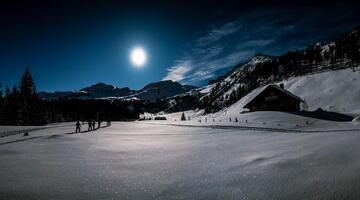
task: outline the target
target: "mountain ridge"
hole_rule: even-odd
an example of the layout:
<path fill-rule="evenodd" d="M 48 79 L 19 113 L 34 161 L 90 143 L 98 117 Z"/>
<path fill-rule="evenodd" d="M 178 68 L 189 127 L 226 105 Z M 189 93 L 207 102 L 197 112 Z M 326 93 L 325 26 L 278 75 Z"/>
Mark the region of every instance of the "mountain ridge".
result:
<path fill-rule="evenodd" d="M 143 100 L 155 100 L 161 98 L 168 97 L 184 93 L 196 88 L 195 86 L 183 85 L 179 83 L 169 80 L 165 80 L 167 81 L 162 81 L 150 83 L 146 85 L 140 90 L 132 90 L 128 87 L 119 88 L 113 85 L 107 84 L 100 82 L 81 89 L 74 91 L 67 91 L 45 92 L 40 92 L 38 93 L 41 99 L 48 101 L 51 101 L 67 99 L 95 99 L 118 98 L 125 98 L 123 99 L 131 98 L 135 98 Z"/>

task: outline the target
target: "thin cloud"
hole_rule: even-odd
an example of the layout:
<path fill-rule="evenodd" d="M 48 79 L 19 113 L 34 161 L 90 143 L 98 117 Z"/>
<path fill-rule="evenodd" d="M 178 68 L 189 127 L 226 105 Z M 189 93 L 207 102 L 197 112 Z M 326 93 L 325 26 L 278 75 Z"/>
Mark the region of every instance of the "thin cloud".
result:
<path fill-rule="evenodd" d="M 166 77 L 163 78 L 163 80 L 166 80 L 179 81 L 183 80 L 188 72 L 191 71 L 192 68 L 190 66 L 188 62 L 182 62 L 184 63 L 179 63 L 179 65 L 176 65 L 167 70 L 169 71 L 169 72 Z"/>
<path fill-rule="evenodd" d="M 200 85 L 206 83 L 206 81 L 219 75 L 217 72 L 222 69 L 228 68 L 245 61 L 249 59 L 257 53 L 268 53 L 272 55 L 278 55 L 287 51 L 303 47 L 316 40 L 320 40 L 317 36 L 320 31 L 325 31 L 318 27 L 317 23 L 313 23 L 314 19 L 323 20 L 316 13 L 312 16 L 303 17 L 303 10 L 289 11 L 270 10 L 264 11 L 264 10 L 257 13 L 245 14 L 234 20 L 218 25 L 213 25 L 200 37 L 189 44 L 189 50 L 179 59 L 174 62 L 174 65 L 168 68 L 168 74 L 162 79 L 176 81 L 187 84 Z M 327 36 L 323 32 L 322 37 Z M 334 34 L 334 31 L 330 33 L 328 35 Z"/>

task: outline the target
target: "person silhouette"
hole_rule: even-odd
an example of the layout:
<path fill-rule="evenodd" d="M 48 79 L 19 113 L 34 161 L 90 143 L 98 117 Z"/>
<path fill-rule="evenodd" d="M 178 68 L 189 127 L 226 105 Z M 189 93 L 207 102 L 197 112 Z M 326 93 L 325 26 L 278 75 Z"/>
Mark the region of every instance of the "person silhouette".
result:
<path fill-rule="evenodd" d="M 82 131 L 81 130 L 81 126 L 80 121 L 77 121 L 76 124 L 76 133 L 80 132 L 79 133 Z"/>
<path fill-rule="evenodd" d="M 98 123 L 98 130 L 101 126 L 101 120 L 99 118 Z"/>
<path fill-rule="evenodd" d="M 88 122 L 88 131 L 91 131 L 92 129 L 92 123 L 90 119 Z"/>
<path fill-rule="evenodd" d="M 95 130 L 95 120 L 93 120 L 92 123 L 92 130 Z"/>

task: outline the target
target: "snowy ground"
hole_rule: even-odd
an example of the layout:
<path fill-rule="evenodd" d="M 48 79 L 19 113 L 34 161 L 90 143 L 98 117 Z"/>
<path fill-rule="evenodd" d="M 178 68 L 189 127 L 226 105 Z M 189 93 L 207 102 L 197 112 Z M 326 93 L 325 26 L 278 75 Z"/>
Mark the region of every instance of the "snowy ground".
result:
<path fill-rule="evenodd" d="M 66 126 L 68 126 L 74 123 L 52 123 L 54 124 L 50 124 L 42 126 L 4 126 L 0 125 L 0 138 L 2 137 L 14 135 L 18 134 L 23 133 L 26 131 L 34 131 L 51 128 Z"/>
<path fill-rule="evenodd" d="M 348 131 L 314 132 L 284 132 L 273 130 L 253 130 L 230 128 L 188 127 L 158 124 L 146 122 L 118 122 L 109 127 L 92 132 L 72 134 L 74 127 L 67 125 L 31 132 L 30 137 L 12 136 L 0 138 L 0 199 L 268 199 L 359 199 L 360 177 L 359 169 L 360 165 L 360 131 L 354 130 L 347 125 L 342 126 Z"/>
<path fill-rule="evenodd" d="M 271 111 L 264 111 L 244 113 L 241 114 L 234 109 L 226 109 L 217 113 L 204 115 L 202 111 L 194 111 L 192 110 L 184 112 L 187 121 L 181 121 L 181 116 L 183 112 L 165 114 L 161 114 L 158 116 L 164 116 L 168 120 L 146 120 L 142 123 L 170 125 L 189 126 L 212 127 L 244 128 L 246 129 L 250 128 L 264 130 L 276 130 L 286 132 L 292 131 L 299 132 L 316 132 L 337 131 L 360 130 L 360 121 L 346 122 L 341 122 L 322 120 L 314 118 L 306 117 L 288 113 Z M 147 114 L 147 117 L 154 117 Z"/>

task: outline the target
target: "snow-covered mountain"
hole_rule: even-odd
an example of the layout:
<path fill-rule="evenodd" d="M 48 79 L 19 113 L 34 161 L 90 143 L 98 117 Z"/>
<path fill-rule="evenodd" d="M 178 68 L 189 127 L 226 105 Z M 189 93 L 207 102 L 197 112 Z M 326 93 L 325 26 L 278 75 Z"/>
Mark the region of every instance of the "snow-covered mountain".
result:
<path fill-rule="evenodd" d="M 317 73 L 350 68 L 354 71 L 360 62 L 360 26 L 349 32 L 341 35 L 338 39 L 333 42 L 319 42 L 309 46 L 301 50 L 290 51 L 280 56 L 275 56 L 257 55 L 244 64 L 240 64 L 234 67 L 232 71 L 219 78 L 207 89 L 208 93 L 201 98 L 200 103 L 200 108 L 205 109 L 205 113 L 213 113 L 226 108 L 235 103 L 254 90 L 265 85 L 281 81 L 295 77 L 301 77 Z M 313 88 L 308 88 L 310 94 Z M 335 87 L 332 84 L 327 87 Z M 353 87 L 357 86 L 349 84 Z M 347 88 L 341 88 L 345 90 Z"/>
<path fill-rule="evenodd" d="M 182 85 L 179 83 L 171 81 L 161 81 L 159 82 L 151 83 L 147 85 L 141 90 L 132 90 L 127 87 L 121 88 L 115 87 L 115 86 L 102 83 L 98 83 L 94 85 L 81 89 L 78 91 L 54 92 L 55 93 L 41 92 L 40 91 L 39 95 L 41 99 L 49 101 L 65 99 L 112 99 L 116 98 L 127 99 L 133 99 L 135 98 L 143 100 L 155 100 L 161 98 L 168 97 L 187 92 L 197 87 L 186 85 Z"/>
<path fill-rule="evenodd" d="M 210 112 L 219 110 L 223 107 L 227 106 L 235 102 L 228 102 L 233 100 L 233 96 L 236 92 L 240 91 L 242 87 L 246 88 L 251 87 L 252 80 L 251 79 L 256 77 L 250 75 L 258 72 L 255 71 L 260 71 L 264 68 L 267 68 L 267 65 L 270 65 L 276 58 L 272 56 L 264 55 L 257 55 L 249 60 L 248 62 L 236 65 L 227 76 L 217 82 L 210 85 L 206 87 L 203 90 L 199 91 L 205 95 L 201 99 L 201 108 L 208 108 Z M 214 110 L 211 109 L 214 108 Z"/>
<path fill-rule="evenodd" d="M 148 84 L 142 89 L 136 92 L 135 94 L 131 95 L 131 97 L 135 97 L 139 99 L 146 100 L 155 100 L 160 98 L 169 97 L 180 94 L 185 93 L 191 90 L 196 88 L 196 87 L 188 85 L 181 85 L 180 83 L 171 81 L 172 80 L 164 80 L 166 81 L 162 81 Z"/>
<path fill-rule="evenodd" d="M 112 96 L 126 96 L 131 94 L 135 92 L 136 91 L 131 90 L 127 87 L 121 88 L 114 87 L 113 85 L 109 85 L 102 83 L 97 83 L 99 84 L 92 85 L 92 86 L 81 89 L 81 91 L 83 91 L 89 94 L 91 98 L 98 98 Z"/>

